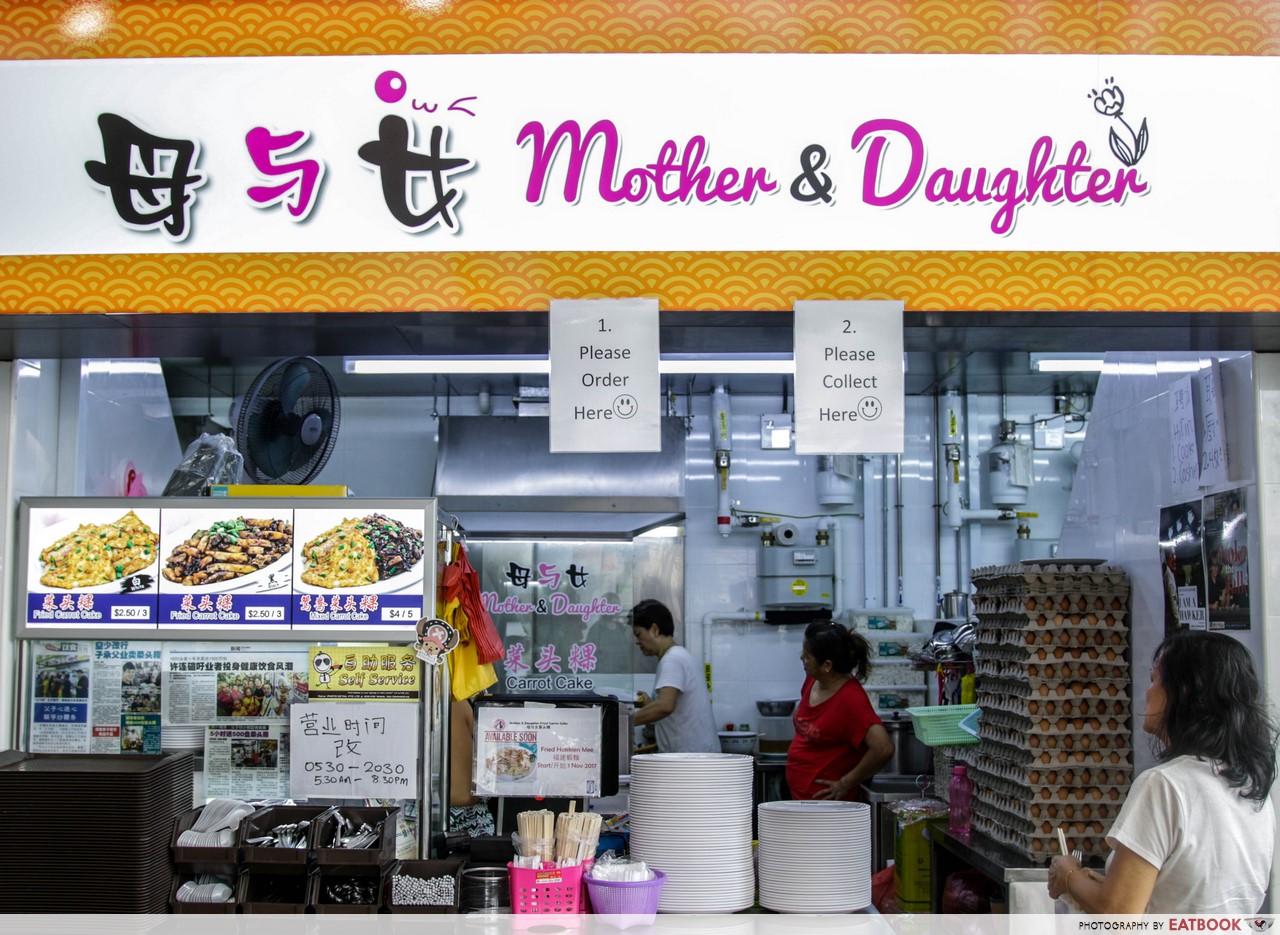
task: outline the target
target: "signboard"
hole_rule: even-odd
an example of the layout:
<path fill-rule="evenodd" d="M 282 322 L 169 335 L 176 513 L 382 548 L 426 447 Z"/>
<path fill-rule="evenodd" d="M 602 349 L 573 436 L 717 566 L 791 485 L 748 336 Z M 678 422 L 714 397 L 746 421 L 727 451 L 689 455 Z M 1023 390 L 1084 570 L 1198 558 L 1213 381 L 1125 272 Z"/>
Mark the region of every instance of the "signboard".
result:
<path fill-rule="evenodd" d="M 164 633 L 189 637 L 251 632 L 277 638 L 297 631 L 349 633 L 363 639 L 411 639 L 434 590 L 434 564 L 427 556 L 428 540 L 434 542 L 434 501 L 163 498 L 24 498 L 19 509 L 18 635 L 121 636 Z"/>
<path fill-rule="evenodd" d="M 1197 438 L 1193 381 L 1191 375 L 1186 375 L 1170 385 L 1168 395 L 1170 434 L 1170 464 L 1172 489 L 1175 496 L 1181 497 L 1195 494 L 1200 485 L 1201 466 Z"/>
<path fill-rule="evenodd" d="M 1280 251 L 1280 232 L 1258 205 L 1257 173 L 1224 171 L 1220 142 L 1204 129 L 1203 114 L 1232 129 L 1232 149 L 1265 166 L 1280 159 L 1280 143 L 1249 94 L 1223 95 L 1219 89 L 1280 87 L 1280 60 L 1263 55 L 1123 55 L 1103 73 L 1092 55 L 768 55 L 723 53 L 709 71 L 705 55 L 460 55 L 98 59 L 0 62 L 0 123 L 7 131 L 0 157 L 0 253 L 19 255 L 199 252 L 961 250 L 1034 251 Z M 650 274 L 637 256 L 632 276 L 642 291 Z M 867 89 L 839 101 L 814 89 Z M 955 101 L 994 101 L 999 107 L 956 107 Z M 741 101 L 769 123 L 742 118 Z M 687 285 L 695 308 L 700 283 Z"/>
<path fill-rule="evenodd" d="M 308 653 L 308 698 L 313 701 L 353 701 L 359 699 L 386 701 L 417 701 L 421 687 L 421 664 L 415 650 L 404 646 L 311 646 Z"/>
<path fill-rule="evenodd" d="M 474 791 L 476 795 L 570 797 L 597 796 L 601 794 L 602 715 L 600 708 L 565 708 L 529 703 L 525 708 L 480 705 L 476 712 Z"/>
<path fill-rule="evenodd" d="M 1200 424 L 1200 460 L 1199 479 L 1201 485 L 1210 487 L 1226 483 L 1229 479 L 1229 466 L 1220 369 L 1217 360 L 1209 360 L 1209 366 L 1200 370 L 1198 375 Z"/>
<path fill-rule="evenodd" d="M 424 613 L 423 583 L 426 564 L 423 560 L 425 516 L 422 509 L 390 509 L 362 512 L 357 506 L 338 509 L 294 510 L 300 558 L 293 566 L 292 622 L 315 629 L 346 630 L 373 625 L 413 628 Z"/>
<path fill-rule="evenodd" d="M 610 299 L 606 300 L 552 300 L 550 311 L 550 451 L 555 452 L 660 452 L 659 320 L 657 299 Z"/>
<path fill-rule="evenodd" d="M 117 507 L 94 508 L 70 502 L 63 505 L 33 508 L 29 515 L 30 546 L 21 558 L 26 574 L 25 620 L 38 627 L 63 628 L 82 626 L 115 630 L 156 629 L 160 510 L 137 506 L 127 500 Z"/>
<path fill-rule="evenodd" d="M 892 301 L 800 301 L 795 304 L 795 346 L 796 454 L 902 453 L 903 447 L 904 404 L 903 303 Z"/>
<path fill-rule="evenodd" d="M 412 799 L 417 797 L 418 706 L 370 702 L 297 705 L 291 711 L 290 794 L 295 797 Z"/>
<path fill-rule="evenodd" d="M 294 556 L 293 510 L 283 505 L 242 509 L 231 507 L 163 510 L 160 525 L 159 620 L 162 625 L 183 628 L 232 627 L 252 626 L 260 630 L 289 629 L 290 571 Z"/>

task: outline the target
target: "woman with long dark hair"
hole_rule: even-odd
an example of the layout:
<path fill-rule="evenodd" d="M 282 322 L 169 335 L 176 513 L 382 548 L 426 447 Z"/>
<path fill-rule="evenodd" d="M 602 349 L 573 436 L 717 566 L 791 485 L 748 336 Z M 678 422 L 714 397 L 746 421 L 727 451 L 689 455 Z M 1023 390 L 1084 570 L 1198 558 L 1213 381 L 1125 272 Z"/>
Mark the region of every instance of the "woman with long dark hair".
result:
<path fill-rule="evenodd" d="M 871 648 L 865 638 L 833 622 L 815 622 L 806 628 L 801 658 L 806 676 L 799 703 L 792 717 L 796 734 L 789 748 L 786 776 L 791 795 L 796 799 L 857 799 L 860 785 L 876 774 L 893 756 L 895 746 L 874 710 L 860 682 L 867 677 Z"/>
<path fill-rule="evenodd" d="M 1275 844 L 1275 817 L 1269 794 L 1276 775 L 1277 730 L 1250 655 L 1239 642 L 1223 633 L 1180 633 L 1165 640 L 1156 650 L 1142 727 L 1159 744 L 1158 764 L 1138 776 L 1106 839 L 1112 850 L 1105 875 L 1082 868 L 1072 857 L 1054 857 L 1049 872 L 1050 896 L 1071 895 L 1084 911 L 1097 914 L 1132 913 L 1256 913 L 1267 890 Z"/>

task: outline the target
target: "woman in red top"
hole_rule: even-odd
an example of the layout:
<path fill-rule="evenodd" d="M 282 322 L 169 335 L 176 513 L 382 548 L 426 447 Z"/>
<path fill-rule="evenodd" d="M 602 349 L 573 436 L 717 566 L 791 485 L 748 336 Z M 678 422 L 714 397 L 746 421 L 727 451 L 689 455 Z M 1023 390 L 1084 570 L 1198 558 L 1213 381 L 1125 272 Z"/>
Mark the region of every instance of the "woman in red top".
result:
<path fill-rule="evenodd" d="M 807 627 L 801 657 L 806 677 L 799 704 L 794 713 L 795 737 L 789 748 L 786 777 L 793 799 L 857 799 L 860 785 L 876 774 L 894 755 L 894 743 L 873 709 L 860 680 L 866 677 L 872 648 L 863 637 L 834 622 L 815 622 Z"/>

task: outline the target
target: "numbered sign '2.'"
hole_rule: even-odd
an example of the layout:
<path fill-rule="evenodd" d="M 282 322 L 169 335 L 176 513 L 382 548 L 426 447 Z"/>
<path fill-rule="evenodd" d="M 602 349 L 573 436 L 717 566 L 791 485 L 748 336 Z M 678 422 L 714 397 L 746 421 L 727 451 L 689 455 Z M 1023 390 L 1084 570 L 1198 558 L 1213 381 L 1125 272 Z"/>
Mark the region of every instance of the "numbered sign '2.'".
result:
<path fill-rule="evenodd" d="M 799 301 L 795 303 L 794 333 L 796 424 L 796 454 L 838 454 L 901 453 L 903 449 L 904 402 L 903 303 L 899 301 Z"/>

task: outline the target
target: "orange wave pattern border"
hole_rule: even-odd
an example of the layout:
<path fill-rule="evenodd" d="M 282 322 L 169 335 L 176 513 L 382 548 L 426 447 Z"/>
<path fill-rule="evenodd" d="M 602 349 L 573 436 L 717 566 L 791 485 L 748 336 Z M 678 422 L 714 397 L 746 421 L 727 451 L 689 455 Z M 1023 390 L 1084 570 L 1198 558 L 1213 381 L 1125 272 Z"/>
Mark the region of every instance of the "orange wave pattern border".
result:
<path fill-rule="evenodd" d="M 791 252 L 656 253 L 646 252 L 233 254 L 0 257 L 0 311 L 32 314 L 71 313 L 417 311 L 545 311 L 553 298 L 656 297 L 664 310 L 789 310 L 796 299 L 902 299 L 908 310 L 1057 311 L 1271 311 L 1280 307 L 1280 254 L 1217 253 L 953 252 Z"/>
<path fill-rule="evenodd" d="M 0 59 L 364 54 L 693 52 L 1101 54 L 1280 55 L 1280 6 L 1272 0 L 933 0 L 842 2 L 827 0 L 518 0 L 357 0 L 353 2 L 214 0 L 196 3 L 177 0 L 0 0 Z"/>
<path fill-rule="evenodd" d="M 763 253 L 558 253 L 121 255 L 0 258 L 0 313 L 546 309 L 551 298 L 651 295 L 668 309 L 778 309 L 800 298 L 902 298 L 912 310 L 1273 310 L 1280 307 L 1278 254 L 1203 254 L 955 252 Z M 1039 0 L 868 0 L 864 2 L 749 0 L 589 0 L 578 2 L 471 0 L 377 0 L 373 2 L 287 2 L 147 0 L 0 0 L 0 60 L 213 56 L 508 53 L 715 52 L 1280 55 L 1280 5 L 1271 0 Z"/>

